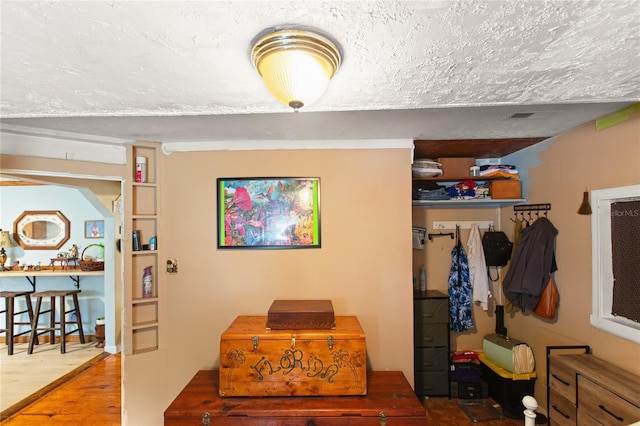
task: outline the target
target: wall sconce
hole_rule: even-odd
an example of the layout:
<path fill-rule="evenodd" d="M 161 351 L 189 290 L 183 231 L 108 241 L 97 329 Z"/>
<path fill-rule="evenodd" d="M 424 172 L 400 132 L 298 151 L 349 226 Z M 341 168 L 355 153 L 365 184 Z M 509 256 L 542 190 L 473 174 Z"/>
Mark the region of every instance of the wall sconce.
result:
<path fill-rule="evenodd" d="M 320 98 L 325 91 L 329 82 L 339 68 L 341 61 L 341 54 L 336 44 L 324 36 L 310 31 L 297 29 L 283 29 L 273 31 L 261 36 L 257 36 L 257 41 L 253 44 L 251 58 L 253 63 L 271 94 L 279 101 L 297 111 L 304 106 L 311 104 Z"/>
<path fill-rule="evenodd" d="M 5 265 L 7 258 L 5 248 L 11 247 L 14 245 L 11 241 L 10 232 L 8 231 L 4 231 L 0 230 L 0 271 L 5 271 Z"/>

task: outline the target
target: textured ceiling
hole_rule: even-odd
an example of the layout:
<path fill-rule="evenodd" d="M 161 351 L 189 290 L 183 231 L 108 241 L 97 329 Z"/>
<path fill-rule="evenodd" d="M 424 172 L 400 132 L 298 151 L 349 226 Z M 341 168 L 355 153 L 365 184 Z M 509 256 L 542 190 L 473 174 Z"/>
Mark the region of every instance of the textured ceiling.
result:
<path fill-rule="evenodd" d="M 640 4 L 639 0 L 583 1 L 538 0 L 478 1 L 240 1 L 42 2 L 1 1 L 1 116 L 4 129 L 31 127 L 127 140 L 145 139 L 165 142 L 258 139 L 355 139 L 378 138 L 441 139 L 530 137 L 553 136 L 640 100 Z M 344 62 L 322 99 L 296 114 L 270 97 L 249 59 L 251 40 L 266 28 L 290 24 L 316 28 L 334 38 L 343 50 Z M 508 119 L 513 113 L 535 113 L 527 119 Z"/>

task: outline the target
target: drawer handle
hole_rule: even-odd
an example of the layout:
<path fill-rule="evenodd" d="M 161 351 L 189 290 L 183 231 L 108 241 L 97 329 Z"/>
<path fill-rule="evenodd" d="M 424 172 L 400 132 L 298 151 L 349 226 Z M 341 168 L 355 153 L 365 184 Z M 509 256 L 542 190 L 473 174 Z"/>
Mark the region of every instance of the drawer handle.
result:
<path fill-rule="evenodd" d="M 560 382 L 566 386 L 569 386 L 570 384 L 570 383 L 563 380 L 556 375 L 554 374 L 552 374 L 552 378 L 553 377 Z"/>
<path fill-rule="evenodd" d="M 556 411 L 567 419 L 570 419 L 570 416 L 562 412 L 557 406 L 553 405 L 552 406 Z"/>
<path fill-rule="evenodd" d="M 624 422 L 624 418 L 616 415 L 607 409 L 604 405 L 600 404 L 599 407 L 600 409 L 604 411 L 608 414 L 613 417 L 620 422 Z"/>

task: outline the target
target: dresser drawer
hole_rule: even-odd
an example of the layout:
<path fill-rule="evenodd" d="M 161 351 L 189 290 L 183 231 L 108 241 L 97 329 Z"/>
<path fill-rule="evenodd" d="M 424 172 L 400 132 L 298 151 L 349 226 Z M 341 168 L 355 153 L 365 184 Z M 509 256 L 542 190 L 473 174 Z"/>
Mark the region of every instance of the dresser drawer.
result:
<path fill-rule="evenodd" d="M 414 300 L 414 323 L 447 323 L 449 319 L 449 308 L 448 299 L 422 299 L 418 300 Z"/>
<path fill-rule="evenodd" d="M 549 408 L 549 412 L 548 414 L 553 424 L 560 426 L 565 426 L 576 425 L 577 412 L 576 407 L 573 403 L 557 392 L 552 390 L 550 393 Z"/>
<path fill-rule="evenodd" d="M 582 426 L 606 426 L 601 423 L 592 417 L 588 415 L 583 412 L 579 411 L 579 423 L 577 423 L 577 425 Z"/>
<path fill-rule="evenodd" d="M 414 324 L 414 345 L 417 347 L 422 347 L 427 346 L 431 347 L 440 346 L 448 346 L 449 338 L 449 332 L 447 324 L 421 324 Z"/>
<path fill-rule="evenodd" d="M 448 371 L 448 366 L 449 352 L 447 347 L 442 347 L 426 348 L 416 348 L 415 353 L 415 360 L 414 365 L 416 371 Z"/>
<path fill-rule="evenodd" d="M 449 393 L 449 380 L 448 371 L 442 372 L 415 372 L 415 392 L 420 395 L 445 395 Z"/>
<path fill-rule="evenodd" d="M 576 382 L 576 371 L 554 362 L 552 357 L 551 360 L 549 370 L 549 376 L 548 380 L 550 389 L 565 398 L 574 405 L 576 404 L 576 395 L 577 391 Z"/>
<path fill-rule="evenodd" d="M 628 425 L 635 422 L 640 421 L 640 407 L 637 406 L 623 399 L 615 394 L 582 376 L 578 377 L 578 386 L 579 398 L 578 423 L 583 425 L 584 416 L 589 416 L 596 420 L 604 425 Z"/>

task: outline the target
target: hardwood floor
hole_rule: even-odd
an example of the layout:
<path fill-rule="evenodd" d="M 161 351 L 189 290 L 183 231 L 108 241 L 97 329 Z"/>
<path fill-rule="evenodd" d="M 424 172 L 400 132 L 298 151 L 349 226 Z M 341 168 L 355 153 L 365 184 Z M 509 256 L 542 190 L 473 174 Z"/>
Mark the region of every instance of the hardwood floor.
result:
<path fill-rule="evenodd" d="M 108 426 L 121 424 L 121 354 L 113 355 L 108 354 L 105 358 L 86 369 L 10 417 L 0 423 L 7 426 L 56 425 L 103 425 Z M 472 426 L 479 424 L 486 426 L 522 426 L 523 421 L 510 418 L 490 420 L 490 412 L 478 406 L 472 410 L 480 416 L 480 422 L 476 423 L 460 408 L 458 399 L 438 398 L 428 398 L 421 401 L 425 408 L 427 425 L 436 425 Z"/>
<path fill-rule="evenodd" d="M 8 426 L 33 425 L 121 425 L 121 355 L 117 354 L 107 356 L 91 367 L 83 371 L 0 423 Z"/>
<path fill-rule="evenodd" d="M 525 421 L 507 418 L 500 420 L 494 416 L 485 408 L 475 407 L 471 408 L 471 412 L 478 417 L 479 422 L 475 423 L 463 410 L 459 405 L 459 399 L 437 398 L 429 398 L 422 401 L 425 408 L 427 421 L 427 425 L 441 425 L 470 426 L 479 424 L 483 426 L 522 426 Z M 502 414 L 502 409 L 498 406 L 497 410 Z M 489 399 L 488 402 L 493 405 L 493 400 Z"/>
<path fill-rule="evenodd" d="M 95 348 L 95 342 L 89 341 L 82 345 L 79 341 L 67 342 L 67 352 L 61 355 L 59 342 L 53 345 L 45 343 L 35 346 L 33 354 L 27 354 L 28 343 L 24 342 L 16 343 L 14 347 L 14 354 L 9 356 L 6 346 L 0 345 L 0 419 L 10 413 L 15 411 L 17 405 L 23 405 L 23 401 L 34 394 L 43 394 L 47 390 L 60 383 L 63 377 L 78 371 L 87 363 L 104 353 L 104 348 Z"/>

